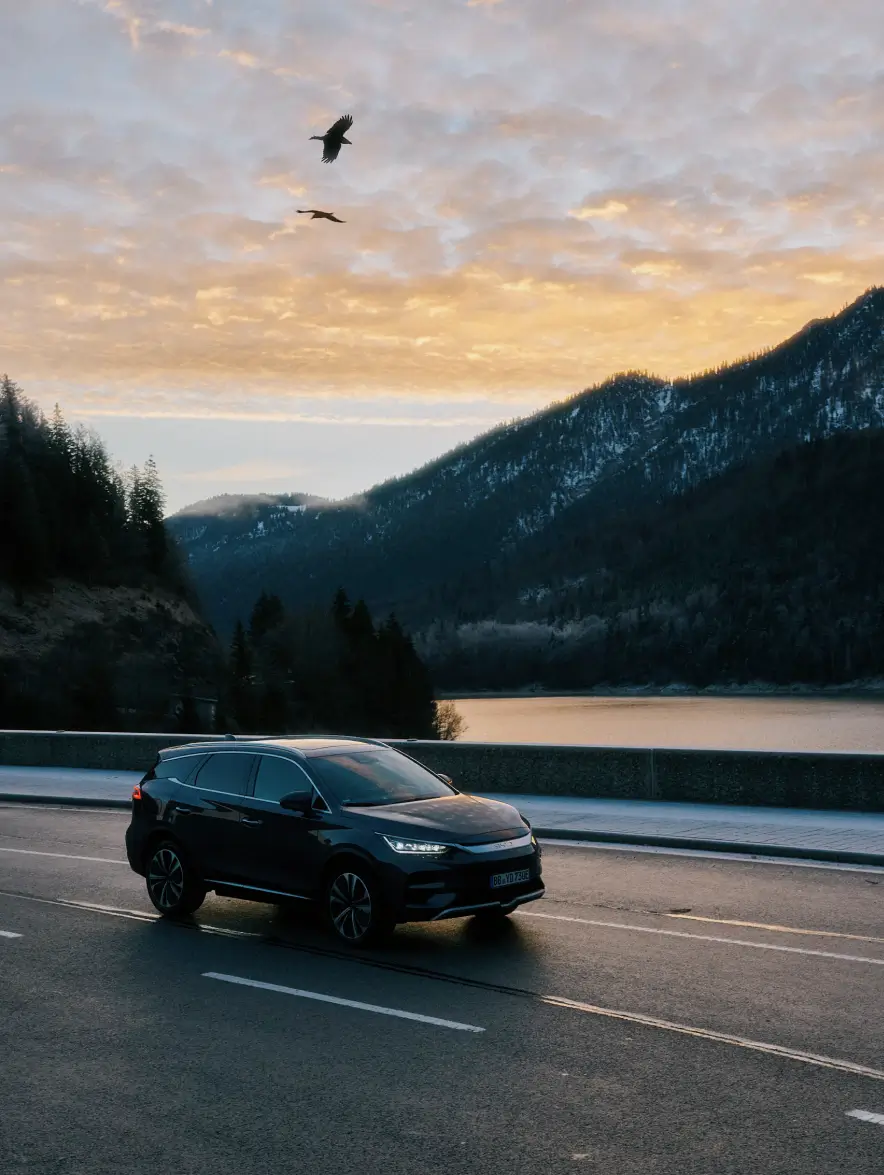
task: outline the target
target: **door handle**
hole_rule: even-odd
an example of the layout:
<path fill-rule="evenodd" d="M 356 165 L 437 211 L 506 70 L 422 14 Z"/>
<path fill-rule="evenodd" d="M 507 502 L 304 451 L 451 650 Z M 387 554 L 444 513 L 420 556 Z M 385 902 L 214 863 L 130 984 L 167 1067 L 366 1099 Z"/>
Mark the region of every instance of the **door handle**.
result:
<path fill-rule="evenodd" d="M 187 814 L 192 814 L 197 810 L 190 806 L 175 803 L 175 809 L 178 813 Z"/>
<path fill-rule="evenodd" d="M 263 824 L 263 820 L 259 819 L 254 819 L 243 817 L 241 819 L 241 823 L 252 826 L 261 825 Z"/>

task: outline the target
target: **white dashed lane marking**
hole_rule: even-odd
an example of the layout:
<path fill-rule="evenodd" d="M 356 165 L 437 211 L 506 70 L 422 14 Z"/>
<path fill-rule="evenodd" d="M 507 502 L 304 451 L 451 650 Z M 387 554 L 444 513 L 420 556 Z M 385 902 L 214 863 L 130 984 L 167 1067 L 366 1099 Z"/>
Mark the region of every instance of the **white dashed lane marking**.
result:
<path fill-rule="evenodd" d="M 0 846 L 0 852 L 60 859 L 74 860 L 97 863 L 103 863 L 115 865 L 129 865 L 125 860 L 102 858 L 88 856 L 33 850 Z"/>
<path fill-rule="evenodd" d="M 11 939 L 22 938 L 21 934 L 4 930 L 0 930 L 0 937 L 5 938 Z"/>
<path fill-rule="evenodd" d="M 884 1126 L 884 1114 L 861 1110 L 848 1111 L 847 1116 L 861 1121 Z"/>
<path fill-rule="evenodd" d="M 232 975 L 208 972 L 203 973 L 203 977 L 262 990 L 335 1005 L 367 1012 L 429 1024 L 434 1026 L 473 1033 L 482 1033 L 486 1030 L 481 1027 L 397 1009 L 355 1001 L 319 993 L 249 979 Z"/>

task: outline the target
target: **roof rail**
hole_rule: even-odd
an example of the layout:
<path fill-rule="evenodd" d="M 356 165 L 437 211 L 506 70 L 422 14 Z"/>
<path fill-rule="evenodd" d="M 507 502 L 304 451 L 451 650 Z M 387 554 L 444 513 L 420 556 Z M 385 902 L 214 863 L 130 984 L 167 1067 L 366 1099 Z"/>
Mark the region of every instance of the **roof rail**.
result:
<path fill-rule="evenodd" d="M 317 734 L 311 733 L 304 733 L 300 734 L 287 734 L 272 737 L 289 740 L 302 739 L 332 739 L 344 741 L 350 741 L 380 746 L 389 746 L 390 744 L 384 740 L 362 736 L 356 736 L 343 733 L 321 733 Z"/>
<path fill-rule="evenodd" d="M 380 739 L 361 736 L 341 735 L 330 736 L 331 737 L 380 746 L 389 746 L 389 743 Z"/>
<path fill-rule="evenodd" d="M 210 738 L 214 740 L 233 741 L 271 741 L 280 738 L 285 738 L 285 735 L 267 735 L 245 734 L 235 734 L 227 732 L 223 735 L 217 736 L 206 736 Z"/>

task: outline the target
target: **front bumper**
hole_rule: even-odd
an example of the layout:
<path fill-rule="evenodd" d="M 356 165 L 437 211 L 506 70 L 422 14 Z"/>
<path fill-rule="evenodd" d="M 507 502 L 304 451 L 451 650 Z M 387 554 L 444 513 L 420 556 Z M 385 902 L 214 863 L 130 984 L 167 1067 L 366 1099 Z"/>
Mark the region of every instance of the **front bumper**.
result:
<path fill-rule="evenodd" d="M 525 903 L 544 896 L 540 850 L 534 843 L 510 852 L 496 851 L 485 857 L 464 853 L 447 862 L 408 862 L 407 866 L 387 861 L 381 871 L 385 875 L 387 898 L 397 922 L 433 921 L 468 916 L 477 912 L 499 910 L 506 913 Z M 495 874 L 525 870 L 529 873 L 526 879 L 502 888 L 492 888 L 491 879 Z"/>
<path fill-rule="evenodd" d="M 435 914 L 430 920 L 435 921 L 456 917 L 469 916 L 484 911 L 499 910 L 503 913 L 509 913 L 520 905 L 542 898 L 545 893 L 545 887 L 541 884 L 536 890 L 508 900 L 500 899 L 475 905 L 452 907 Z"/>

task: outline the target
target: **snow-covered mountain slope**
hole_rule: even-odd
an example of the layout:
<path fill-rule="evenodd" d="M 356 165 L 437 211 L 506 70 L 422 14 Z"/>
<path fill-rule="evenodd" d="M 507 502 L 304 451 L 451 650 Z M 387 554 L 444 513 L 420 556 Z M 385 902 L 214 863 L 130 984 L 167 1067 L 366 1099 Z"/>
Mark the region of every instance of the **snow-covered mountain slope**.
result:
<path fill-rule="evenodd" d="M 190 507 L 169 522 L 185 549 L 206 611 L 222 631 L 247 613 L 261 590 L 276 591 L 292 606 L 325 601 L 340 583 L 378 608 L 396 607 L 412 624 L 421 625 L 437 616 L 492 615 L 500 602 L 500 580 L 482 592 L 484 568 L 554 526 L 576 506 L 587 526 L 615 511 L 661 502 L 727 470 L 802 442 L 844 431 L 884 426 L 884 289 L 874 289 L 834 318 L 814 322 L 775 350 L 695 377 L 669 382 L 641 374 L 620 375 L 533 416 L 488 433 L 410 475 L 384 484 L 351 501 L 331 503 L 295 496 L 266 501 L 260 495 L 213 514 Z M 513 599 L 521 585 L 511 584 Z"/>

